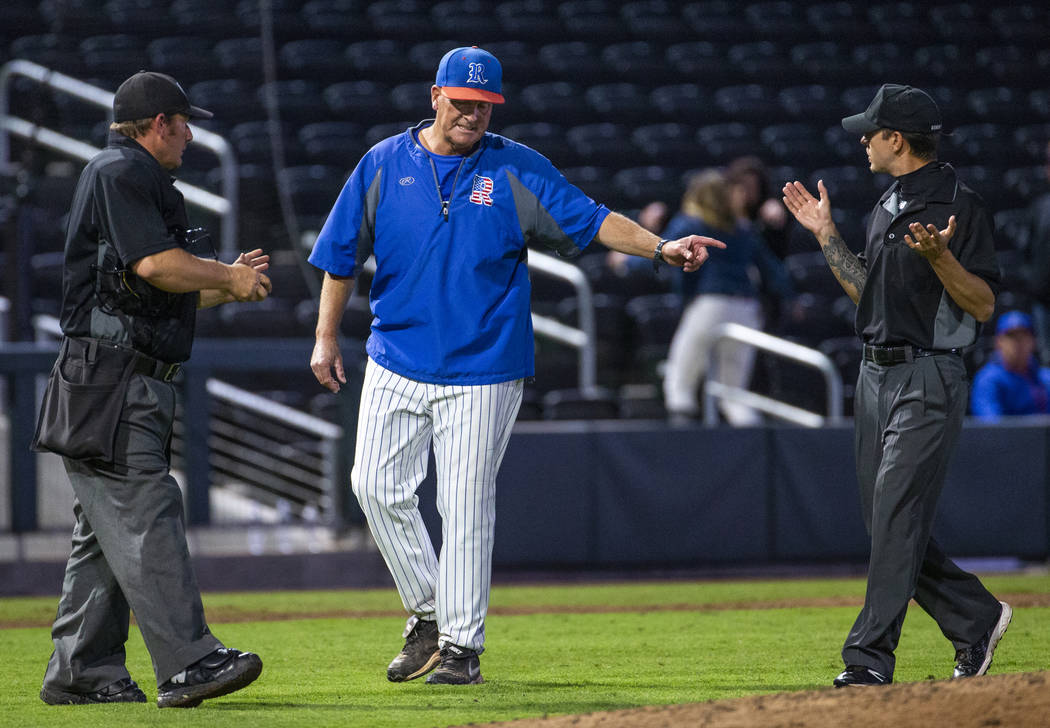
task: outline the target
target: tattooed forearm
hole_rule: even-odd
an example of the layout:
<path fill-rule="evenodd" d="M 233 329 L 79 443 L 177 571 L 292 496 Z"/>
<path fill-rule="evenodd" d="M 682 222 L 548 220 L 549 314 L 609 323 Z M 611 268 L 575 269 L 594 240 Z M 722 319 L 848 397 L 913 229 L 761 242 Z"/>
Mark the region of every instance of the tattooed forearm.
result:
<path fill-rule="evenodd" d="M 866 281 L 866 273 L 859 259 L 848 248 L 841 237 L 832 234 L 822 248 L 823 252 L 831 270 L 847 294 L 854 302 L 858 302 Z"/>

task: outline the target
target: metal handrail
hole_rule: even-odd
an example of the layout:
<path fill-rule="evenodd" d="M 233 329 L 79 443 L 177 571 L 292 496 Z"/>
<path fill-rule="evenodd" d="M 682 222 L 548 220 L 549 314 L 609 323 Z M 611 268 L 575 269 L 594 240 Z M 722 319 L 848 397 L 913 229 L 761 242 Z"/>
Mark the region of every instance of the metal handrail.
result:
<path fill-rule="evenodd" d="M 577 295 L 579 324 L 578 328 L 567 325 L 553 318 L 532 312 L 531 317 L 535 333 L 572 347 L 578 350 L 579 369 L 578 374 L 578 388 L 585 394 L 597 393 L 597 339 L 593 293 L 590 283 L 581 269 L 553 256 L 530 249 L 528 255 L 529 272 L 535 272 L 565 281 L 574 287 Z M 373 275 L 376 269 L 374 257 L 370 256 L 363 265 L 364 270 Z"/>
<path fill-rule="evenodd" d="M 711 334 L 708 352 L 700 355 L 709 356 L 712 363 L 703 387 L 704 407 L 704 424 L 715 425 L 718 421 L 716 401 L 720 399 L 739 403 L 787 421 L 814 429 L 829 424 L 840 424 L 843 420 L 843 384 L 841 376 L 831 359 L 821 352 L 765 333 L 752 328 L 733 323 L 725 323 L 717 326 Z M 827 386 L 827 417 L 773 398 L 719 382 L 717 378 L 716 364 L 717 358 L 709 355 L 725 341 L 734 341 L 751 346 L 816 369 L 823 375 Z"/>
<path fill-rule="evenodd" d="M 94 146 L 21 118 L 9 115 L 10 80 L 15 76 L 21 76 L 106 109 L 107 117 L 112 120 L 113 93 L 24 59 L 15 59 L 0 66 L 0 169 L 7 169 L 10 163 L 9 134 L 13 134 L 53 150 L 83 161 L 89 160 L 101 150 Z M 213 152 L 218 158 L 222 172 L 222 195 L 216 195 L 202 188 L 180 181 L 175 184 L 189 203 L 218 214 L 222 221 L 222 252 L 229 256 L 237 251 L 238 183 L 237 166 L 231 145 L 222 137 L 205 129 L 194 128 L 192 142 Z"/>

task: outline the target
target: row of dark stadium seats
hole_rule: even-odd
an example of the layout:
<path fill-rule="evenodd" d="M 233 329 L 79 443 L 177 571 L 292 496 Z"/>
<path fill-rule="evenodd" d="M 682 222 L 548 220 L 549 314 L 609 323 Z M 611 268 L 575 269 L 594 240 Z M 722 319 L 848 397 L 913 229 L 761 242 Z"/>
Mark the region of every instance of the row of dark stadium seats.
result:
<path fill-rule="evenodd" d="M 412 39 L 441 33 L 453 37 L 544 39 L 554 37 L 603 38 L 610 42 L 643 38 L 665 43 L 688 38 L 752 37 L 800 42 L 814 38 L 861 42 L 877 39 L 897 40 L 923 27 L 934 37 L 964 44 L 990 40 L 1039 46 L 1044 40 L 1037 28 L 1047 23 L 1047 8 L 1035 2 L 1008 5 L 973 2 L 820 2 L 800 4 L 781 0 L 745 3 L 718 0 L 695 2 L 644 0 L 622 3 L 605 0 L 511 0 L 507 1 L 459 0 L 431 3 L 420 0 L 273 0 L 273 31 L 280 38 L 375 36 Z M 142 37 L 180 33 L 216 36 L 257 32 L 264 22 L 257 0 L 112 0 L 102 5 L 91 0 L 45 0 L 37 5 L 19 2 L 5 12 L 6 27 L 46 27 L 54 31 L 94 35 L 115 27 Z"/>

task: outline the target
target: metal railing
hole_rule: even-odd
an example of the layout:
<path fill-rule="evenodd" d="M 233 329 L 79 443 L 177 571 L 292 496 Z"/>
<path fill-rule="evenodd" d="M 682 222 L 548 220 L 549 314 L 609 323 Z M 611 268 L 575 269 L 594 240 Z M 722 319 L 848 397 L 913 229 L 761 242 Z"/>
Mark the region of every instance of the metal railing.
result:
<path fill-rule="evenodd" d="M 718 326 L 712 333 L 708 355 L 712 363 L 703 387 L 704 411 L 704 423 L 710 426 L 718 423 L 717 400 L 735 402 L 766 413 L 775 417 L 807 427 L 816 428 L 831 424 L 840 424 L 843 420 L 843 385 L 841 376 L 831 359 L 820 352 L 739 324 L 727 323 Z M 710 354 L 726 341 L 735 341 L 816 369 L 823 375 L 826 385 L 827 416 L 823 415 L 738 387 L 725 384 L 717 380 L 716 358 Z"/>
<path fill-rule="evenodd" d="M 89 160 L 101 150 L 92 145 L 65 135 L 9 113 L 11 81 L 17 76 L 27 78 L 49 88 L 78 98 L 105 109 L 108 118 L 112 120 L 113 93 L 27 60 L 17 59 L 5 63 L 0 69 L 0 169 L 7 169 L 10 164 L 10 133 L 84 162 Z M 221 196 L 199 187 L 179 181 L 175 185 L 183 194 L 186 202 L 215 213 L 221 217 L 221 250 L 226 255 L 236 254 L 237 248 L 238 202 L 239 198 L 237 166 L 232 147 L 223 137 L 204 129 L 194 128 L 192 142 L 213 152 L 218 158 L 222 175 Z"/>

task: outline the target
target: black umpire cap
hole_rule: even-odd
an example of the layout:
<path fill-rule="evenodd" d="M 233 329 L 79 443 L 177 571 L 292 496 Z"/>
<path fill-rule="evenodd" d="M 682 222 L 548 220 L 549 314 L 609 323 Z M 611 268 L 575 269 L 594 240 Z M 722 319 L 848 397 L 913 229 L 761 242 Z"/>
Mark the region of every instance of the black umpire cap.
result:
<path fill-rule="evenodd" d="M 168 114 L 180 113 L 192 118 L 209 119 L 213 117 L 212 112 L 191 105 L 185 92 L 174 78 L 162 73 L 142 70 L 135 74 L 123 82 L 117 90 L 113 100 L 114 122 L 120 122 L 151 118 L 161 113 Z"/>
<path fill-rule="evenodd" d="M 843 118 L 841 122 L 843 128 L 852 134 L 866 135 L 881 129 L 888 129 L 904 132 L 929 134 L 942 131 L 941 115 L 938 106 L 931 96 L 922 90 L 907 85 L 891 84 L 884 84 L 878 91 L 868 108 L 862 113 Z"/>

